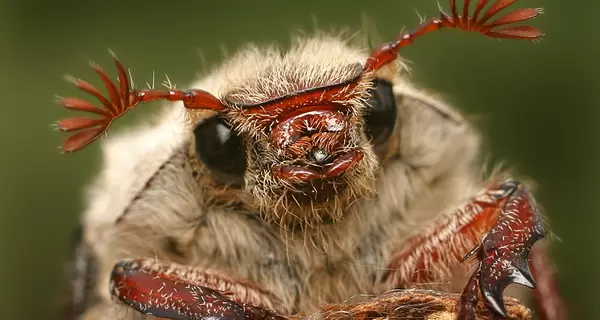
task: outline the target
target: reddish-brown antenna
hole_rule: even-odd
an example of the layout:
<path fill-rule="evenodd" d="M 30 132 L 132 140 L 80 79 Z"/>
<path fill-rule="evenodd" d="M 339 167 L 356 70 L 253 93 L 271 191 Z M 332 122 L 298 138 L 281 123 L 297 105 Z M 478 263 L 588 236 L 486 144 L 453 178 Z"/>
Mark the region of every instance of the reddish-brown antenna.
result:
<path fill-rule="evenodd" d="M 118 71 L 119 88 L 116 87 L 104 71 L 97 64 L 91 64 L 93 68 L 105 84 L 109 93 L 110 100 L 103 96 L 95 87 L 80 79 L 70 78 L 76 87 L 96 97 L 103 105 L 105 109 L 99 108 L 84 100 L 76 98 L 62 98 L 58 101 L 67 108 L 96 114 L 100 116 L 95 118 L 81 117 L 66 118 L 57 122 L 57 127 L 62 131 L 68 132 L 79 131 L 67 138 L 62 147 L 64 152 L 72 152 L 77 151 L 90 144 L 108 130 L 112 122 L 140 103 L 164 99 L 171 101 L 182 101 L 185 107 L 191 109 L 207 109 L 219 111 L 226 107 L 221 101 L 208 92 L 201 90 L 195 90 L 183 91 L 174 89 L 164 90 L 135 90 L 130 87 L 125 69 L 114 55 L 112 55 Z"/>
<path fill-rule="evenodd" d="M 109 93 L 110 100 L 103 96 L 95 87 L 80 79 L 71 79 L 76 87 L 96 97 L 105 108 L 99 108 L 82 99 L 74 98 L 61 98 L 59 102 L 67 108 L 97 114 L 98 118 L 78 117 L 63 119 L 56 124 L 59 129 L 66 132 L 77 132 L 69 137 L 63 145 L 63 151 L 68 152 L 77 151 L 90 144 L 108 130 L 112 122 L 140 103 L 163 99 L 170 101 L 182 101 L 185 107 L 191 109 L 206 109 L 220 111 L 225 109 L 226 105 L 213 95 L 205 91 L 196 89 L 184 91 L 174 89 L 164 90 L 136 90 L 131 88 L 127 76 L 125 69 L 114 55 L 113 56 L 118 72 L 118 89 L 98 65 L 92 64 L 93 68 L 105 84 Z M 535 17 L 541 13 L 541 9 L 519 9 L 504 15 L 489 23 L 486 22 L 499 12 L 517 1 L 515 0 L 497 0 L 479 17 L 482 10 L 488 4 L 489 0 L 478 0 L 473 16 L 469 18 L 469 8 L 470 0 L 465 0 L 463 7 L 463 16 L 458 15 L 455 0 L 450 0 L 451 16 L 443 12 L 440 18 L 430 20 L 420 25 L 415 31 L 403 34 L 394 42 L 382 45 L 371 54 L 364 67 L 363 71 L 374 71 L 395 60 L 398 52 L 401 48 L 413 42 L 415 38 L 427 33 L 445 28 L 458 28 L 496 38 L 527 39 L 533 40 L 544 36 L 537 28 L 529 26 L 517 26 L 501 27 L 506 25 L 527 20 Z M 311 98 L 307 92 L 303 99 Z"/>
<path fill-rule="evenodd" d="M 544 34 L 536 28 L 531 26 L 516 26 L 500 27 L 506 25 L 531 19 L 542 13 L 541 9 L 528 8 L 515 10 L 502 16 L 491 22 L 485 23 L 502 10 L 513 4 L 517 0 L 496 0 L 479 19 L 479 15 L 489 1 L 487 0 L 479 0 L 472 17 L 469 17 L 469 10 L 470 0 L 465 0 L 463 6 L 463 14 L 461 17 L 458 13 L 455 0 L 450 0 L 451 16 L 442 11 L 440 18 L 432 19 L 423 23 L 415 30 L 411 32 L 404 33 L 394 42 L 385 44 L 372 52 L 365 65 L 365 71 L 374 71 L 395 60 L 397 56 L 397 52 L 403 47 L 412 43 L 414 39 L 427 33 L 445 28 L 458 28 L 466 31 L 477 32 L 489 37 L 498 38 L 533 40 L 541 38 Z"/>

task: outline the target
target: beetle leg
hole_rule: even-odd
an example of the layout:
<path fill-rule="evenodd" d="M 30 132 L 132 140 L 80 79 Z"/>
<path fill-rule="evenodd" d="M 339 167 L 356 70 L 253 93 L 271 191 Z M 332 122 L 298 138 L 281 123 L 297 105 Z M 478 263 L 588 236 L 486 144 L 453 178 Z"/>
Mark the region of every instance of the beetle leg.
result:
<path fill-rule="evenodd" d="M 175 264 L 164 264 L 152 259 L 123 260 L 116 264 L 111 275 L 110 284 L 110 290 L 112 295 L 122 302 L 143 314 L 178 320 L 203 319 L 243 320 L 252 319 L 277 320 L 282 318 L 268 308 L 274 300 L 269 292 L 254 284 L 209 271 L 202 272 L 192 268 Z"/>
<path fill-rule="evenodd" d="M 416 289 L 392 291 L 356 304 L 345 304 L 325 305 L 315 314 L 282 315 L 267 306 L 274 301 L 272 295 L 256 286 L 246 282 L 210 272 L 201 272 L 192 268 L 175 264 L 164 264 L 150 259 L 122 260 L 113 269 L 110 288 L 112 295 L 122 302 L 143 314 L 178 320 L 308 320 L 312 319 L 335 320 L 413 319 L 418 320 L 427 320 L 452 318 L 457 314 L 456 305 L 460 298 L 459 294 Z M 531 320 L 531 311 L 514 299 L 505 298 L 507 312 L 512 320 Z M 481 319 L 493 319 L 493 314 L 484 307 L 478 306 L 474 312 Z"/>
<path fill-rule="evenodd" d="M 456 210 L 443 216 L 431 229 L 414 235 L 394 254 L 389 270 L 384 279 L 392 286 L 409 286 L 413 284 L 430 282 L 439 276 L 432 271 L 448 271 L 470 258 L 477 258 L 480 263 L 464 289 L 459 307 L 460 313 L 459 319 L 474 319 L 474 310 L 481 294 L 485 304 L 499 316 L 505 316 L 506 312 L 502 299 L 502 293 L 508 285 L 515 283 L 535 288 L 536 284 L 528 263 L 529 252 L 535 242 L 544 236 L 543 220 L 533 197 L 525 188 L 523 184 L 512 179 L 507 179 L 492 184 Z M 555 310 L 562 309 L 562 304 L 545 305 L 545 313 L 565 314 Z M 548 272 L 547 268 L 535 271 Z M 549 280 L 545 275 L 541 280 Z"/>

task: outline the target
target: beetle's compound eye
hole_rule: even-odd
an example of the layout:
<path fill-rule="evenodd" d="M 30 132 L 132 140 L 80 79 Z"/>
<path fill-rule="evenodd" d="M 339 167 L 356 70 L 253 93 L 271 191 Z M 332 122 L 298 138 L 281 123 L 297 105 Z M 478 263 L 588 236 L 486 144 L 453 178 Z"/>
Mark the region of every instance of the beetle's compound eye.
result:
<path fill-rule="evenodd" d="M 217 115 L 202 122 L 194 129 L 196 153 L 199 160 L 208 168 L 213 179 L 220 183 L 231 185 L 242 185 L 246 166 L 245 153 L 243 139 L 236 134 L 225 120 Z"/>
<path fill-rule="evenodd" d="M 381 145 L 386 142 L 393 132 L 396 122 L 397 109 L 395 97 L 393 91 L 393 86 L 391 82 L 381 79 L 376 79 L 374 82 L 374 88 L 371 97 L 368 102 L 368 106 L 365 115 L 366 134 L 375 146 Z"/>

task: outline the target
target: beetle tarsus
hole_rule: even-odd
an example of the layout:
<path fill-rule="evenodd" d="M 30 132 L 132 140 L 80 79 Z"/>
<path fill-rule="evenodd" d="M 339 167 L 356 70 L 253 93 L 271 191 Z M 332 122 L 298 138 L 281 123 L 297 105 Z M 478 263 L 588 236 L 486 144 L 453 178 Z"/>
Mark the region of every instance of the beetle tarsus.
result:
<path fill-rule="evenodd" d="M 496 189 L 508 194 L 503 206 L 499 217 L 480 245 L 476 247 L 475 252 L 470 252 L 467 256 L 475 255 L 480 262 L 477 269 L 462 294 L 466 297 L 474 296 L 473 290 L 480 290 L 485 304 L 499 316 L 506 317 L 506 311 L 502 298 L 502 293 L 509 284 L 520 284 L 534 289 L 536 285 L 528 264 L 529 253 L 534 243 L 544 237 L 544 227 L 541 215 L 532 196 L 521 183 L 509 179 L 501 183 Z M 466 314 L 470 308 L 466 306 L 461 306 L 462 312 L 458 319 L 470 319 Z"/>

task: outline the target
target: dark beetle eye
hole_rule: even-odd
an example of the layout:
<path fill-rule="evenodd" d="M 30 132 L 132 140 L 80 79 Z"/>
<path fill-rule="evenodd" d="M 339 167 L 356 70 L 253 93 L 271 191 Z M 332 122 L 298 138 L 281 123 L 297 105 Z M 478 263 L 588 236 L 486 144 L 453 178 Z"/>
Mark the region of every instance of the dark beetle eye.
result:
<path fill-rule="evenodd" d="M 230 125 L 220 117 L 216 116 L 206 120 L 198 125 L 194 130 L 196 152 L 199 160 L 206 165 L 214 179 L 221 183 L 231 185 L 242 185 L 245 171 L 245 154 L 243 140 L 232 131 Z"/>
<path fill-rule="evenodd" d="M 397 110 L 395 97 L 393 91 L 393 86 L 391 82 L 381 79 L 376 79 L 374 82 L 374 87 L 371 98 L 369 100 L 367 110 L 365 115 L 366 133 L 376 147 L 377 146 L 385 143 L 392 133 L 395 127 Z"/>

